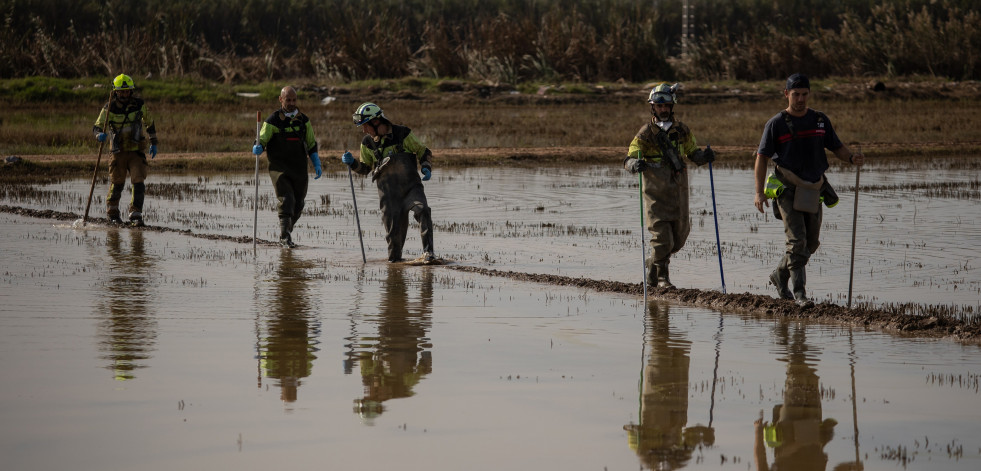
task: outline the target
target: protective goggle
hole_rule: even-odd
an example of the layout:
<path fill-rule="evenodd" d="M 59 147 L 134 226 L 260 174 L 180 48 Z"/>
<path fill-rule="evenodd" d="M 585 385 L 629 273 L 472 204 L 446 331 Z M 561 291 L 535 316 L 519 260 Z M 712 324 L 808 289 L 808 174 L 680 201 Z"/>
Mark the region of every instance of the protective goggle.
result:
<path fill-rule="evenodd" d="M 367 116 L 357 113 L 355 113 L 352 117 L 355 124 L 359 126 L 363 125 L 371 120 L 372 118 L 371 116 Z"/>
<path fill-rule="evenodd" d="M 656 93 L 650 98 L 649 102 L 653 104 L 672 104 L 674 99 L 668 94 L 660 93 Z"/>

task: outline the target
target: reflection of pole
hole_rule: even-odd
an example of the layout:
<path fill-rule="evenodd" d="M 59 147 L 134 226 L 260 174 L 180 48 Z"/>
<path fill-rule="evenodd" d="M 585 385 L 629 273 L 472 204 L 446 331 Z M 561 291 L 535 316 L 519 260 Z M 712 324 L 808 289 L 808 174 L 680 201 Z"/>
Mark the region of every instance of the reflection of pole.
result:
<path fill-rule="evenodd" d="M 848 296 L 847 306 L 850 310 L 851 305 L 854 267 L 854 259 L 856 239 L 856 230 L 858 206 L 859 186 L 860 174 L 861 166 L 857 166 L 856 171 L 855 196 L 853 214 L 853 225 L 851 245 L 851 253 L 850 270 Z M 861 154 L 861 148 L 859 145 L 857 148 L 859 154 Z"/>
<path fill-rule="evenodd" d="M 718 372 L 723 326 L 723 315 L 720 311 L 719 326 L 716 336 L 715 355 L 715 363 L 713 371 L 713 379 L 711 393 L 708 428 L 712 428 L 714 410 L 716 385 L 718 376 Z"/>
<path fill-rule="evenodd" d="M 854 435 L 855 457 L 855 463 L 860 465 L 859 444 L 859 431 L 857 423 L 857 409 L 856 386 L 855 368 L 856 356 L 853 338 L 853 333 L 851 327 L 849 330 L 849 343 L 851 347 L 850 357 L 851 379 L 852 398 L 853 418 Z"/>
<path fill-rule="evenodd" d="M 645 314 L 643 317 L 643 335 L 640 373 L 638 383 L 638 424 L 642 423 L 643 413 L 643 408 L 644 376 L 646 356 L 646 347 L 648 340 L 650 322 L 647 313 L 647 306 L 645 301 Z"/>

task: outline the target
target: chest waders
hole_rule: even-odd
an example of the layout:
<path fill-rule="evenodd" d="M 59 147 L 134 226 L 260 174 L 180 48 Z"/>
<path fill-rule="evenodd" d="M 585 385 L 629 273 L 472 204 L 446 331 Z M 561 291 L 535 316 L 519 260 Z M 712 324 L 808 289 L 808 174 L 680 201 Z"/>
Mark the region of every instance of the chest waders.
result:
<path fill-rule="evenodd" d="M 431 214 L 424 191 L 423 185 L 417 169 L 417 160 L 415 154 L 403 152 L 396 152 L 387 157 L 388 161 L 383 167 L 379 166 L 375 174 L 375 181 L 379 194 L 379 204 L 382 220 L 386 230 L 386 239 L 388 246 L 389 262 L 402 260 L 402 253 L 408 227 L 408 215 L 411 210 L 415 219 L 420 225 L 420 233 L 424 253 L 433 254 L 433 230 Z M 385 161 L 380 158 L 378 162 Z"/>
<path fill-rule="evenodd" d="M 309 178 L 307 174 L 307 150 L 305 144 L 306 120 L 297 119 L 302 115 L 289 119 L 281 111 L 274 114 L 269 120 L 280 119 L 273 125 L 285 124 L 280 132 L 276 133 L 268 143 L 269 173 L 278 202 L 278 214 L 280 225 L 280 244 L 286 247 L 295 247 L 291 236 L 295 223 L 301 216 L 308 187 Z"/>
<path fill-rule="evenodd" d="M 689 210 L 689 184 L 687 170 L 678 148 L 686 137 L 677 129 L 673 127 L 668 133 L 651 123 L 642 130 L 637 137 L 653 144 L 660 152 L 659 162 L 644 171 L 643 195 L 648 218 L 647 228 L 651 236 L 651 253 L 648 262 L 648 282 L 660 288 L 674 288 L 669 276 L 670 257 L 682 249 L 686 242 L 691 230 Z"/>

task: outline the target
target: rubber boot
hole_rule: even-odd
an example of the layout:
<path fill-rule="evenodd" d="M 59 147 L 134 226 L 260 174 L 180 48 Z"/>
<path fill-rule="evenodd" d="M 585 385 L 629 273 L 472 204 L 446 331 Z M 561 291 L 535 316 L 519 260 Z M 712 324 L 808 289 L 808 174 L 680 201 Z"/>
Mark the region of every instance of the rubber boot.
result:
<path fill-rule="evenodd" d="M 670 281 L 669 277 L 668 262 L 655 263 L 654 265 L 657 271 L 657 287 L 670 289 L 676 287 Z"/>
<path fill-rule="evenodd" d="M 786 265 L 786 256 L 780 263 L 776 269 L 771 273 L 769 278 L 771 283 L 777 288 L 780 299 L 793 300 L 794 296 L 788 286 L 790 274 L 789 270 Z"/>
<path fill-rule="evenodd" d="M 806 296 L 806 292 L 805 288 L 806 280 L 805 269 L 802 267 L 789 269 L 790 284 L 791 284 L 793 291 L 793 297 L 796 303 L 800 306 L 808 306 L 814 304 Z"/>
<path fill-rule="evenodd" d="M 122 224 L 121 214 L 119 208 L 119 202 L 121 198 L 124 186 L 124 184 L 110 184 L 109 191 L 107 198 L 107 217 L 111 223 L 118 224 Z"/>
<path fill-rule="evenodd" d="M 293 248 L 297 245 L 292 241 L 291 236 L 290 230 L 292 225 L 292 217 L 285 216 L 280 218 L 280 225 L 281 229 L 280 244 L 281 245 L 286 248 Z"/>
<path fill-rule="evenodd" d="M 427 207 L 420 210 L 414 210 L 414 217 L 420 224 L 420 232 L 423 248 L 423 253 L 422 257 L 426 263 L 430 263 L 436 260 L 434 249 L 433 238 L 433 227 L 431 215 L 431 209 Z"/>
<path fill-rule="evenodd" d="M 646 269 L 646 281 L 648 286 L 651 287 L 657 286 L 657 266 L 649 260 L 645 263 Z"/>

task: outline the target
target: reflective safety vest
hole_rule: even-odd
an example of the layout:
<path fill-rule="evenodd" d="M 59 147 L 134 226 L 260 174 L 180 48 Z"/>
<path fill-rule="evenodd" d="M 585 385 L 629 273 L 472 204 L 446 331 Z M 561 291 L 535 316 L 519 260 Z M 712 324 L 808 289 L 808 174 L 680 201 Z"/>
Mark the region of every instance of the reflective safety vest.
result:
<path fill-rule="evenodd" d="M 778 197 L 782 194 L 785 189 L 784 184 L 776 177 L 774 173 L 770 173 L 766 180 L 764 191 L 765 196 L 770 199 L 774 199 Z"/>

